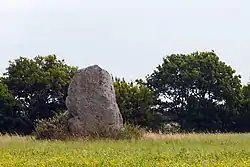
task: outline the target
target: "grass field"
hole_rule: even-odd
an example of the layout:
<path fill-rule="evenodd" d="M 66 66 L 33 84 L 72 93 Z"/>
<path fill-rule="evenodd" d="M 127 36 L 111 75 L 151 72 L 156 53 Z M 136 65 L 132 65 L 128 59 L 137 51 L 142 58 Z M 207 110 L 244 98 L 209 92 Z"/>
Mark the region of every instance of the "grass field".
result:
<path fill-rule="evenodd" d="M 250 166 L 250 134 L 191 134 L 161 135 L 147 134 L 142 140 L 110 141 L 112 140 L 86 141 L 69 141 L 65 142 L 59 141 L 38 141 L 31 138 L 2 136 L 0 139 L 0 166 L 6 166 L 11 167 L 18 166 L 22 167 L 43 166 L 58 167 L 67 166 L 74 166 L 78 167 L 87 166 L 115 166 L 120 167 L 125 166 L 132 167 L 149 166 L 156 167 L 181 166 L 185 167 L 192 166 L 198 166 L 203 167 L 207 166 L 226 167 L 230 166 L 239 167 Z"/>

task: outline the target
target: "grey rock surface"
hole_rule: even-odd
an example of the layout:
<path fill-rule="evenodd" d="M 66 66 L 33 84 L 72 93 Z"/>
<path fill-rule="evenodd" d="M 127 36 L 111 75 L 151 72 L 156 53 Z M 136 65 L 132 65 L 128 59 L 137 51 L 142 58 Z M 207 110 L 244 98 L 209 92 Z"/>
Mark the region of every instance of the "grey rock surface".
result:
<path fill-rule="evenodd" d="M 68 91 L 68 95 L 66 101 L 66 105 L 68 109 L 69 118 L 68 121 L 69 128 L 72 132 L 76 133 L 80 132 L 89 133 L 95 133 L 112 130 L 118 130 L 122 128 L 123 124 L 123 119 L 118 107 L 117 103 L 112 79 L 109 73 L 105 70 L 96 65 L 95 65 L 82 69 L 78 70 L 75 74 L 69 86 Z"/>

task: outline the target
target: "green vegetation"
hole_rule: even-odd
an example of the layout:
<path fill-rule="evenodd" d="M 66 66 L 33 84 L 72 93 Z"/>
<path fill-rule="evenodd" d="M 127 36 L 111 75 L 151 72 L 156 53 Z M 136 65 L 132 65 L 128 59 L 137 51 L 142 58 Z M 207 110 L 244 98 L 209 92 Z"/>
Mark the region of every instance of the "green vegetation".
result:
<path fill-rule="evenodd" d="M 34 134 L 36 138 L 36 139 L 47 140 L 45 139 L 54 140 L 66 140 L 64 141 L 70 140 L 74 140 L 78 138 L 87 140 L 90 139 L 113 139 L 117 140 L 122 139 L 138 139 L 142 138 L 144 133 L 145 133 L 145 130 L 138 126 L 136 126 L 128 124 L 124 124 L 122 130 L 117 131 L 117 130 L 104 131 L 101 133 L 97 133 L 89 134 L 79 132 L 76 134 L 71 133 L 68 129 L 67 122 L 67 116 L 66 118 L 64 114 L 58 114 L 52 118 L 40 120 L 36 123 Z"/>
<path fill-rule="evenodd" d="M 239 134 L 234 132 L 250 132 L 250 84 L 241 85 L 240 77 L 232 67 L 221 61 L 215 52 L 197 52 L 188 54 L 174 54 L 166 56 L 161 64 L 150 74 L 143 79 L 128 82 L 115 76 L 114 83 L 116 99 L 126 125 L 122 131 L 114 133 L 95 134 L 95 136 L 79 136 L 68 133 L 65 117 L 60 117 L 66 110 L 65 100 L 67 96 L 67 89 L 73 75 L 77 68 L 66 64 L 64 60 L 60 60 L 54 55 L 38 56 L 31 59 L 22 57 L 10 62 L 4 74 L 0 79 L 0 132 L 6 136 L 0 136 L 0 166 L 55 166 L 140 166 L 186 166 L 219 166 L 250 166 L 250 134 L 245 133 Z M 161 132 L 168 135 L 162 135 L 155 133 L 148 133 L 144 134 L 145 130 L 155 132 Z M 227 134 L 211 133 L 213 132 L 227 132 Z M 11 134 L 19 134 L 16 136 L 8 136 Z M 31 138 L 30 134 L 36 136 Z M 199 135 L 192 132 L 199 132 Z M 22 134 L 24 137 L 17 136 Z"/>
<path fill-rule="evenodd" d="M 67 95 L 67 91 L 69 83 L 73 75 L 77 68 L 68 65 L 62 60 L 58 60 L 55 55 L 50 55 L 48 56 L 37 56 L 33 59 L 30 59 L 22 57 L 13 61 L 10 61 L 9 66 L 3 76 L 1 82 L 5 84 L 8 88 L 15 100 L 19 107 L 11 111 L 16 115 L 20 115 L 19 117 L 24 123 L 18 126 L 24 127 L 20 130 L 21 129 L 16 129 L 17 127 L 15 120 L 8 126 L 13 127 L 11 133 L 15 133 L 30 134 L 34 129 L 35 121 L 38 119 L 43 119 L 52 117 L 58 113 L 62 112 L 66 109 L 65 100 Z"/>
<path fill-rule="evenodd" d="M 59 167 L 68 166 L 77 167 L 84 166 L 88 167 L 101 166 L 105 166 L 109 167 L 114 166 L 140 167 L 144 166 L 151 167 L 165 167 L 169 166 L 188 167 L 200 166 L 219 167 L 225 166 L 244 167 L 250 166 L 250 134 L 177 134 L 173 135 L 157 136 L 153 134 L 147 134 L 144 140 L 102 140 L 88 141 L 84 140 L 70 141 L 38 141 L 28 137 L 14 137 L 6 136 L 0 137 L 0 166 L 9 166 L 13 167 L 18 166 L 26 167 L 40 166 L 38 167 L 47 166 Z M 164 139 L 157 139 L 161 137 Z"/>
<path fill-rule="evenodd" d="M 182 129 L 186 131 L 222 131 L 234 131 L 236 127 L 237 116 L 241 114 L 240 107 L 242 98 L 240 76 L 236 75 L 234 70 L 228 65 L 220 61 L 218 56 L 213 52 L 197 52 L 189 54 L 173 54 L 168 56 L 163 59 L 163 63 L 157 67 L 157 69 L 151 75 L 147 77 L 147 85 L 154 90 L 158 96 L 164 98 L 167 102 L 161 101 L 157 103 L 162 109 L 162 113 L 175 122 L 179 123 Z"/>
<path fill-rule="evenodd" d="M 161 64 L 153 71 L 144 78 L 133 81 L 126 81 L 122 78 L 113 77 L 117 103 L 124 119 L 124 123 L 134 126 L 138 126 L 149 131 L 166 133 L 175 132 L 207 132 L 250 132 L 250 84 L 242 85 L 240 78 L 241 78 L 231 66 L 220 60 L 218 55 L 213 51 L 209 52 L 197 52 L 186 54 L 172 54 L 164 57 Z M 67 64 L 64 60 L 60 60 L 55 55 L 37 56 L 33 58 L 20 57 L 10 62 L 3 75 L 0 79 L 0 133 L 28 135 L 32 134 L 40 128 L 39 133 L 52 138 L 44 133 L 60 135 L 52 137 L 58 139 L 63 138 L 64 132 L 67 127 L 58 128 L 55 124 L 60 123 L 56 116 L 64 113 L 67 109 L 65 103 L 69 84 L 75 72 L 79 68 Z M 43 120 L 50 120 L 51 122 L 40 122 Z M 37 126 L 37 122 L 41 123 Z"/>
<path fill-rule="evenodd" d="M 123 79 L 115 78 L 114 83 L 115 92 L 116 96 L 116 100 L 124 120 L 128 123 L 134 125 L 138 125 L 144 127 L 149 127 L 155 129 L 160 124 L 155 121 L 159 121 L 157 119 L 156 110 L 151 109 L 155 103 L 155 96 L 154 91 L 143 84 L 139 82 L 133 83 L 135 82 L 127 82 Z"/>

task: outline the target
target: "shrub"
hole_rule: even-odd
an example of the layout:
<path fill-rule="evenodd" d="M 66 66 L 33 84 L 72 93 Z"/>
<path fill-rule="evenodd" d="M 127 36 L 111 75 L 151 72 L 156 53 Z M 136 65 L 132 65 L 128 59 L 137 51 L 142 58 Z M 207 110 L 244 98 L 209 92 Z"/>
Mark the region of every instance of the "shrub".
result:
<path fill-rule="evenodd" d="M 126 123 L 122 132 L 122 136 L 127 139 L 132 139 L 130 138 L 138 139 L 142 138 L 144 133 L 145 133 L 145 130 L 141 128 L 138 126 L 131 125 L 127 124 Z"/>
<path fill-rule="evenodd" d="M 110 129 L 109 131 L 99 131 L 99 133 L 86 133 L 85 131 L 74 133 L 70 132 L 67 122 L 67 117 L 63 114 L 59 114 L 49 119 L 47 119 L 37 120 L 37 123 L 36 123 L 34 135 L 35 135 L 36 139 L 41 139 L 41 140 L 45 139 L 50 140 L 72 140 L 80 138 L 87 139 L 112 139 L 116 140 L 125 139 L 139 139 L 143 136 L 144 130 L 138 126 L 131 125 L 127 124 L 124 124 L 123 128 L 120 130 L 114 130 Z"/>
<path fill-rule="evenodd" d="M 123 130 L 122 128 L 118 133 L 115 134 L 117 135 L 116 138 L 117 139 L 138 139 L 142 138 L 144 133 L 145 133 L 145 130 L 143 129 L 139 126 L 137 126 L 129 124 L 124 124 Z"/>
<path fill-rule="evenodd" d="M 38 120 L 36 121 L 35 130 L 35 137 L 38 139 L 51 139 L 64 140 L 69 138 L 70 136 L 70 135 L 67 124 L 65 118 L 63 114 L 58 114 L 53 117 L 48 119 L 44 119 Z"/>

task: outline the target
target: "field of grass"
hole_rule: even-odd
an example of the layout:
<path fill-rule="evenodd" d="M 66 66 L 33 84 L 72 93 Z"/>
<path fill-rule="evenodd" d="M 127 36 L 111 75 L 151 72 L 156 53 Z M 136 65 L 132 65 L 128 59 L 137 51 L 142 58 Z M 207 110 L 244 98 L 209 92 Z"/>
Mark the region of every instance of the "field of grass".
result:
<path fill-rule="evenodd" d="M 115 166 L 120 167 L 124 166 L 131 167 L 156 167 L 181 166 L 185 167 L 194 166 L 206 167 L 204 166 L 215 167 L 230 166 L 239 167 L 250 166 L 250 134 L 191 134 L 161 135 L 147 134 L 144 139 L 140 140 L 110 141 L 112 140 L 84 141 L 69 141 L 65 142 L 59 141 L 38 141 L 31 138 L 4 136 L 0 137 L 0 166 L 6 166 L 11 167 L 18 166 L 22 167 L 43 166 L 54 167 L 73 166 L 77 167 L 88 166 Z"/>

